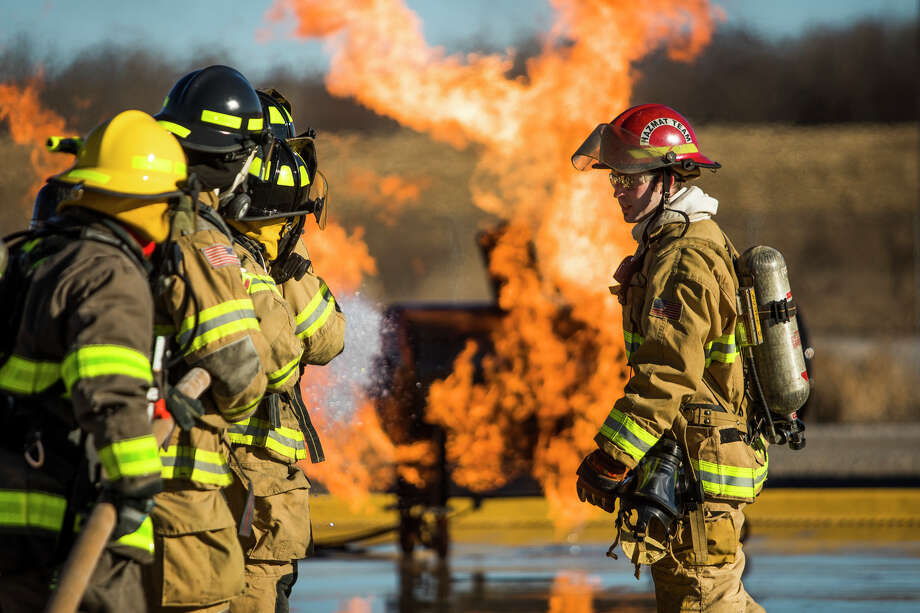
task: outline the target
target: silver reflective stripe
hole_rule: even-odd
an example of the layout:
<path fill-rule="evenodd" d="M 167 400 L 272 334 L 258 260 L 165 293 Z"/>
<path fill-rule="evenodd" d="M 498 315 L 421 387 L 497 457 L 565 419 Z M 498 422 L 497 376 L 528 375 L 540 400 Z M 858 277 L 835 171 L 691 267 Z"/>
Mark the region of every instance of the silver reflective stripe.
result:
<path fill-rule="evenodd" d="M 197 329 L 197 336 L 201 336 L 214 329 L 231 322 L 248 318 L 256 318 L 255 310 L 245 309 L 238 309 L 215 317 L 205 321 L 199 321 Z M 183 332 L 178 336 L 177 341 L 180 347 L 184 347 L 191 338 L 192 333 L 196 331 L 194 328 Z"/>

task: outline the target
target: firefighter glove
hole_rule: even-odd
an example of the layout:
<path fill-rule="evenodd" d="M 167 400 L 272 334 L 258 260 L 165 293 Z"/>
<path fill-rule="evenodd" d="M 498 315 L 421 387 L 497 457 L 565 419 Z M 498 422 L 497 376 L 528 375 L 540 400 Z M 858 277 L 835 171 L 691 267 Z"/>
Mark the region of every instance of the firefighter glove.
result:
<path fill-rule="evenodd" d="M 115 507 L 117 514 L 117 522 L 111 537 L 113 541 L 138 530 L 151 512 L 154 506 L 153 496 L 162 491 L 162 480 L 157 478 L 140 487 L 132 488 L 128 491 L 124 491 L 115 484 L 103 490 L 100 501 L 112 503 Z"/>
<path fill-rule="evenodd" d="M 578 478 L 576 484 L 577 493 L 580 500 L 595 505 L 610 513 L 614 512 L 616 500 L 621 492 L 621 487 L 628 472 L 628 468 L 602 451 L 596 450 L 586 456 L 577 470 Z"/>

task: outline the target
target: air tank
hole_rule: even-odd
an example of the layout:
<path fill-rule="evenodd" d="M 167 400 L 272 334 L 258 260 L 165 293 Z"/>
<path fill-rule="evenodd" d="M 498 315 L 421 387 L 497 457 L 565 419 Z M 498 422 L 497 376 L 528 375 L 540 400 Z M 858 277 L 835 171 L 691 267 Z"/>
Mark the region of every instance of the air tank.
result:
<path fill-rule="evenodd" d="M 808 399 L 810 389 L 803 348 L 796 319 L 796 307 L 790 288 L 786 264 L 782 255 L 778 250 L 765 246 L 755 246 L 744 252 L 738 260 L 738 271 L 743 293 L 745 287 L 752 287 L 756 298 L 756 317 L 759 322 L 752 322 L 754 330 L 749 339 L 757 373 L 767 403 L 772 413 L 782 417 L 792 416 Z"/>

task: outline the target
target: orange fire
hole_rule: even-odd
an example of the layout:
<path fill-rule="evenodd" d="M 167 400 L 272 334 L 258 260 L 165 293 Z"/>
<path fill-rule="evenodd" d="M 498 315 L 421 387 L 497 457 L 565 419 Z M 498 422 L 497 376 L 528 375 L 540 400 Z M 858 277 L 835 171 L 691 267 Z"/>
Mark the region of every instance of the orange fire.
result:
<path fill-rule="evenodd" d="M 550 0 L 558 19 L 542 40 L 541 53 L 526 62 L 526 76 L 507 79 L 513 56 L 498 54 L 450 55 L 425 43 L 419 18 L 400 0 L 277 0 L 267 19 L 298 18 L 297 36 L 325 38 L 332 57 L 326 86 L 333 95 L 353 97 L 374 111 L 458 148 L 473 143 L 480 157 L 470 183 L 474 204 L 511 222 L 492 253 L 489 271 L 504 280 L 498 303 L 508 314 L 493 341 L 495 351 L 483 364 L 485 382 L 474 383 L 471 346 L 457 358 L 453 375 L 431 387 L 427 417 L 448 429 L 447 452 L 456 482 L 476 490 L 493 488 L 528 470 L 540 481 L 561 531 L 586 518 L 588 510 L 574 496 L 574 473 L 581 457 L 593 447 L 593 436 L 622 389 L 624 364 L 619 307 L 607 291 L 610 275 L 622 257 L 634 249 L 604 177 L 596 173 L 577 173 L 570 164 L 570 155 L 596 124 L 607 121 L 628 106 L 634 74 L 630 64 L 661 45 L 676 59 L 692 58 L 709 40 L 716 18 L 707 0 Z"/>
<path fill-rule="evenodd" d="M 348 172 L 346 181 L 353 196 L 361 199 L 367 204 L 375 207 L 377 221 L 391 227 L 396 224 L 396 215 L 407 205 L 419 202 L 423 191 L 431 184 L 430 179 L 423 177 L 405 177 L 394 174 L 381 175 L 369 169 L 357 168 L 352 168 Z"/>
<path fill-rule="evenodd" d="M 324 278 L 334 293 L 352 293 L 359 287 L 365 275 L 375 275 L 377 271 L 376 262 L 370 254 L 367 246 L 363 239 L 364 231 L 360 226 L 350 235 L 342 226 L 330 220 L 324 230 L 320 231 L 310 223 L 303 239 L 307 247 L 316 271 Z"/>
<path fill-rule="evenodd" d="M 49 136 L 60 135 L 72 135 L 64 119 L 43 107 L 38 97 L 41 86 L 42 76 L 38 75 L 23 88 L 13 84 L 0 84 L 0 121 L 8 121 L 10 135 L 15 143 L 31 147 L 30 156 L 30 165 L 36 176 L 35 183 L 24 196 L 23 203 L 30 207 L 35 195 L 48 176 L 64 170 L 74 162 L 70 155 L 51 154 L 45 148 L 45 142 Z"/>
<path fill-rule="evenodd" d="M 560 572 L 555 576 L 551 589 L 548 613 L 594 613 L 593 595 L 599 586 L 599 580 L 595 577 L 589 577 L 582 573 L 566 572 Z"/>

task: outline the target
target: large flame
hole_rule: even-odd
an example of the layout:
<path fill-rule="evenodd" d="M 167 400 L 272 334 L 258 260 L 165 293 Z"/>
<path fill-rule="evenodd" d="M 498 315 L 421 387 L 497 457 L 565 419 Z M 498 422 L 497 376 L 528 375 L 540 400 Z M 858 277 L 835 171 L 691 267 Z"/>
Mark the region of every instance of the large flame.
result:
<path fill-rule="evenodd" d="M 23 88 L 14 84 L 0 84 L 0 122 L 7 121 L 10 135 L 15 143 L 30 147 L 29 160 L 35 176 L 33 185 L 23 197 L 23 204 L 30 205 L 36 193 L 48 176 L 64 170 L 74 162 L 72 156 L 49 153 L 44 146 L 48 136 L 65 135 L 71 134 L 64 119 L 53 112 L 43 107 L 39 99 L 39 92 L 41 88 L 42 76 L 38 75 Z"/>
<path fill-rule="evenodd" d="M 621 258 L 633 249 L 605 180 L 594 173 L 575 173 L 569 156 L 596 124 L 607 121 L 628 105 L 634 75 L 630 64 L 658 46 L 666 45 L 673 58 L 689 59 L 709 41 L 715 20 L 707 0 L 550 0 L 557 17 L 539 55 L 527 61 L 524 77 L 507 78 L 514 59 L 510 54 L 450 55 L 425 43 L 419 18 L 400 0 L 278 0 L 267 16 L 272 21 L 295 15 L 298 37 L 325 38 L 332 58 L 326 86 L 333 95 L 353 97 L 375 111 L 460 148 L 474 143 L 480 156 L 470 184 L 475 204 L 511 222 L 492 252 L 490 271 L 505 280 L 498 302 L 509 314 L 493 339 L 495 353 L 483 363 L 485 382 L 474 383 L 471 346 L 458 357 L 453 375 L 430 389 L 428 417 L 448 428 L 448 454 L 456 481 L 474 489 L 490 489 L 529 469 L 540 480 L 560 528 L 570 527 L 585 515 L 586 506 L 574 504 L 574 471 L 581 456 L 593 447 L 592 437 L 622 388 L 624 360 L 619 308 L 607 291 L 610 274 Z"/>

